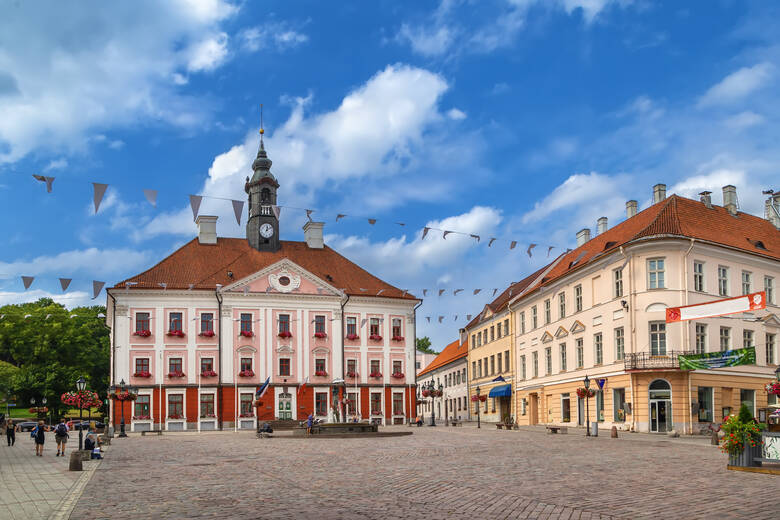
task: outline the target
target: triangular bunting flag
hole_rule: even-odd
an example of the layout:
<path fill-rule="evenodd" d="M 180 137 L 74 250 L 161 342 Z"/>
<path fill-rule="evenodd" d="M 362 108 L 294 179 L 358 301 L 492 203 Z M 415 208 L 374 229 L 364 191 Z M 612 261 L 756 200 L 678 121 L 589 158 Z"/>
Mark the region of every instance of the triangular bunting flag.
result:
<path fill-rule="evenodd" d="M 93 281 L 93 295 L 92 300 L 96 299 L 105 284 L 105 282 L 99 281 Z"/>
<path fill-rule="evenodd" d="M 107 184 L 97 183 L 93 183 L 93 199 L 95 210 L 95 214 L 97 213 L 102 200 L 106 190 L 108 186 Z"/>
<path fill-rule="evenodd" d="M 272 209 L 276 219 L 279 220 L 280 216 L 281 208 L 281 206 L 275 205 L 271 207 L 273 208 Z"/>
<path fill-rule="evenodd" d="M 477 242 L 481 241 L 480 240 L 480 236 L 475 234 L 470 234 L 470 236 L 475 239 L 476 239 Z"/>
<path fill-rule="evenodd" d="M 424 240 L 428 233 L 430 229 L 431 228 L 425 227 L 423 231 L 423 234 L 421 240 Z"/>
<path fill-rule="evenodd" d="M 365 318 L 361 320 L 361 328 L 364 327 L 367 321 L 367 319 Z"/>
<path fill-rule="evenodd" d="M 337 214 L 336 221 L 337 222 L 342 218 L 346 217 L 348 215 L 342 214 Z"/>
<path fill-rule="evenodd" d="M 426 296 L 427 294 L 427 289 L 423 289 L 422 292 L 423 290 L 423 296 Z"/>
<path fill-rule="evenodd" d="M 72 280 L 73 279 L 65 278 L 59 278 L 59 279 L 63 293 L 67 290 Z"/>
<path fill-rule="evenodd" d="M 499 289 L 495 288 L 494 287 L 492 296 L 495 297 L 496 294 L 498 290 Z"/>
<path fill-rule="evenodd" d="M 458 319 L 458 315 L 455 315 L 454 320 L 455 321 L 459 320 Z"/>
<path fill-rule="evenodd" d="M 441 323 L 442 323 L 442 322 L 444 318 L 444 316 L 438 316 L 438 322 Z"/>
<path fill-rule="evenodd" d="M 448 234 L 452 233 L 452 231 L 444 231 L 443 234 L 442 238 L 445 239 Z"/>
<path fill-rule="evenodd" d="M 241 226 L 241 217 L 243 210 L 244 205 L 244 201 L 240 200 L 231 200 L 234 212 L 235 217 L 238 225 Z M 278 220 L 278 215 L 277 218 Z"/>
<path fill-rule="evenodd" d="M 21 276 L 21 277 L 25 290 L 29 289 L 29 288 L 34 280 L 34 277 L 30 276 Z"/>
<path fill-rule="evenodd" d="M 39 175 L 33 174 L 33 177 L 37 180 L 43 182 L 47 183 L 46 184 L 47 193 L 51 193 L 52 191 L 52 184 L 55 179 L 54 177 L 43 176 Z"/>
<path fill-rule="evenodd" d="M 368 221 L 368 222 L 370 225 L 374 225 L 376 223 L 376 219 L 369 218 Z"/>
<path fill-rule="evenodd" d="M 491 238 L 489 242 L 488 247 L 492 246 L 492 243 L 498 239 L 495 238 Z"/>
<path fill-rule="evenodd" d="M 445 291 L 445 289 L 439 289 L 438 294 L 440 298 Z"/>
<path fill-rule="evenodd" d="M 550 253 L 554 248 L 554 246 L 549 246 L 547 252 L 547 257 L 549 258 Z"/>
<path fill-rule="evenodd" d="M 431 317 L 430 316 L 426 316 L 426 319 L 429 324 L 431 319 Z"/>
<path fill-rule="evenodd" d="M 476 295 L 483 289 L 474 289 L 473 294 Z"/>
<path fill-rule="evenodd" d="M 529 257 L 532 257 L 532 250 L 538 245 L 536 244 L 530 244 L 527 250 L 527 253 Z"/>
<path fill-rule="evenodd" d="M 377 293 L 376 296 L 377 296 L 381 295 L 384 291 L 384 289 L 380 289 Z"/>
<path fill-rule="evenodd" d="M 463 291 L 465 289 L 457 289 L 453 291 L 453 296 L 457 296 L 458 293 Z"/>
<path fill-rule="evenodd" d="M 517 242 L 516 241 L 512 241 L 510 245 L 510 250 L 515 248 L 517 244 Z"/>
<path fill-rule="evenodd" d="M 467 314 L 466 319 L 469 321 L 471 321 L 472 316 L 471 314 Z"/>
<path fill-rule="evenodd" d="M 143 189 L 143 192 L 148 202 L 154 207 L 156 207 L 156 203 L 158 192 L 157 190 L 147 189 Z"/>
<path fill-rule="evenodd" d="M 193 220 L 197 219 L 199 208 L 201 204 L 203 196 L 198 195 L 189 195 L 190 203 L 193 215 Z"/>

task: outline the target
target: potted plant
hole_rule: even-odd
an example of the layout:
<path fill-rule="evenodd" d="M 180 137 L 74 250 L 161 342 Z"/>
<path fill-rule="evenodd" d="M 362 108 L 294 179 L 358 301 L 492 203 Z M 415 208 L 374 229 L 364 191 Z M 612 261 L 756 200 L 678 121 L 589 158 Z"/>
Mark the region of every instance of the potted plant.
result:
<path fill-rule="evenodd" d="M 183 371 L 179 370 L 175 370 L 168 373 L 168 377 L 171 378 L 181 378 L 185 377 L 185 373 Z"/>
<path fill-rule="evenodd" d="M 184 332 L 181 330 L 169 330 L 167 333 L 168 336 L 176 337 L 180 337 L 180 338 L 185 336 Z"/>
<path fill-rule="evenodd" d="M 182 419 L 185 417 L 181 414 L 170 414 L 168 417 L 168 419 Z"/>
<path fill-rule="evenodd" d="M 215 336 L 215 332 L 212 330 L 207 330 L 205 331 L 201 331 L 198 336 L 211 338 Z"/>
<path fill-rule="evenodd" d="M 292 333 L 289 331 L 288 331 L 284 330 L 286 331 L 281 331 L 278 333 L 278 337 L 284 339 L 290 338 L 292 337 Z"/>
<path fill-rule="evenodd" d="M 346 337 L 347 340 L 354 341 L 359 339 L 359 336 L 356 334 L 347 334 Z"/>
<path fill-rule="evenodd" d="M 206 413 L 208 414 L 203 414 L 199 417 L 203 418 L 207 418 L 205 419 L 212 418 L 216 418 L 216 415 L 212 413 Z"/>
<path fill-rule="evenodd" d="M 347 374 L 347 377 L 355 378 L 358 377 L 358 373 L 355 371 L 347 371 L 346 376 Z"/>
<path fill-rule="evenodd" d="M 254 377 L 255 374 L 254 374 L 253 370 L 249 369 L 245 369 L 247 370 L 241 370 L 238 375 L 240 376 L 238 377 Z"/>
<path fill-rule="evenodd" d="M 729 455 L 729 466 L 750 467 L 756 465 L 754 458 L 761 457 L 761 425 L 752 416 L 746 404 L 742 404 L 738 415 L 724 418 L 721 428 L 725 435 L 722 440 L 721 450 Z"/>
<path fill-rule="evenodd" d="M 382 341 L 382 336 L 378 334 L 372 334 L 369 336 L 369 340 L 374 341 Z"/>
<path fill-rule="evenodd" d="M 314 335 L 314 337 L 319 339 L 323 339 L 327 337 L 327 333 L 323 332 L 315 332 Z"/>
<path fill-rule="evenodd" d="M 374 378 L 380 378 L 382 377 L 382 373 L 378 371 L 374 372 L 369 373 L 369 377 Z"/>
<path fill-rule="evenodd" d="M 583 387 L 581 387 L 576 389 L 576 395 L 580 398 L 587 398 L 595 396 L 595 390 L 589 388 L 587 389 Z"/>
<path fill-rule="evenodd" d="M 151 377 L 151 373 L 148 371 L 138 371 L 133 374 L 134 377 L 143 378 L 149 378 Z"/>
<path fill-rule="evenodd" d="M 423 389 L 420 394 L 424 397 L 430 397 L 431 395 L 431 391 L 427 389 Z M 476 397 L 475 395 L 474 397 Z"/>
<path fill-rule="evenodd" d="M 400 342 L 404 341 L 405 338 L 402 336 L 394 336 L 390 339 L 392 339 L 392 341 Z"/>
<path fill-rule="evenodd" d="M 138 330 L 133 333 L 133 335 L 141 337 L 147 337 L 151 336 L 151 331 L 149 330 Z"/>
<path fill-rule="evenodd" d="M 213 370 L 205 370 L 201 372 L 201 377 L 216 377 L 217 375 L 217 373 Z"/>
<path fill-rule="evenodd" d="M 241 330 L 239 334 L 240 336 L 250 338 L 254 336 L 253 331 L 249 330 Z"/>
<path fill-rule="evenodd" d="M 399 371 L 400 372 L 395 372 L 390 376 L 393 378 L 402 379 L 406 376 L 405 375 L 404 373 Z"/>
<path fill-rule="evenodd" d="M 324 377 L 328 375 L 326 371 L 324 370 L 316 370 L 314 376 Z"/>
<path fill-rule="evenodd" d="M 240 419 L 241 418 L 247 418 L 254 417 L 254 413 L 252 412 L 246 412 L 239 414 Z"/>
<path fill-rule="evenodd" d="M 132 416 L 132 420 L 149 420 L 152 418 L 148 415 L 139 415 L 135 416 Z"/>

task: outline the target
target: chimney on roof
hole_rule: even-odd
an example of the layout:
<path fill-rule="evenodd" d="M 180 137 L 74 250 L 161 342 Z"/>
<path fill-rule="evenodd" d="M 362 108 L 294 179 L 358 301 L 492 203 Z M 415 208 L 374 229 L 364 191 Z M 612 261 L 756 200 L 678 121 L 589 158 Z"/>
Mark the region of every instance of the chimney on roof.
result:
<path fill-rule="evenodd" d="M 216 224 L 218 217 L 216 216 L 199 215 L 196 220 L 196 223 L 198 227 L 198 240 L 200 244 L 216 244 L 217 242 Z"/>
<path fill-rule="evenodd" d="M 626 202 L 626 213 L 628 220 L 637 214 L 638 204 L 636 200 L 630 200 Z"/>
<path fill-rule="evenodd" d="M 600 217 L 597 221 L 597 234 L 600 235 L 607 231 L 608 225 L 608 218 L 606 217 Z"/>
<path fill-rule="evenodd" d="M 765 218 L 771 222 L 777 229 L 780 229 L 780 193 L 774 193 L 769 192 L 769 198 L 765 202 Z"/>
<path fill-rule="evenodd" d="M 703 204 L 704 203 L 707 208 L 712 209 L 711 192 L 709 191 L 704 191 L 699 194 L 700 196 L 700 200 Z"/>
<path fill-rule="evenodd" d="M 653 202 L 654 204 L 665 200 L 666 196 L 666 184 L 656 184 L 653 188 Z"/>
<path fill-rule="evenodd" d="M 577 242 L 577 247 L 581 246 L 590 240 L 590 228 L 585 228 L 577 232 L 576 236 Z"/>
<path fill-rule="evenodd" d="M 723 196 L 723 207 L 732 215 L 737 215 L 737 198 L 736 187 L 732 185 L 727 185 L 722 188 Z"/>
<path fill-rule="evenodd" d="M 309 248 L 318 249 L 322 249 L 324 246 L 323 231 L 324 223 L 320 222 L 308 221 L 303 227 L 305 242 Z"/>

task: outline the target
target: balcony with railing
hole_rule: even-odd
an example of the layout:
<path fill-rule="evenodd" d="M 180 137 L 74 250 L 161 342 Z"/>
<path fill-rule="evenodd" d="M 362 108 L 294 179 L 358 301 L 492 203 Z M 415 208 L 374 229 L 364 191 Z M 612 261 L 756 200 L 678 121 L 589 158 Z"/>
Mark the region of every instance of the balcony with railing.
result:
<path fill-rule="evenodd" d="M 645 370 L 668 369 L 680 369 L 678 356 L 683 355 L 694 355 L 694 351 L 673 351 L 667 351 L 663 354 L 653 354 L 649 352 L 630 353 L 626 353 L 624 359 L 624 364 L 625 370 Z"/>

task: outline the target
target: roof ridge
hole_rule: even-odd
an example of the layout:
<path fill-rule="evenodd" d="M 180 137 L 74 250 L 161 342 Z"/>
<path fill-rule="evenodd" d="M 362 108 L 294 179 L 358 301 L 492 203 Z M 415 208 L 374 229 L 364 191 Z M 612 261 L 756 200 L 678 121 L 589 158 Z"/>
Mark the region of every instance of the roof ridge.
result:
<path fill-rule="evenodd" d="M 183 249 L 188 246 L 198 238 L 194 236 L 194 238 L 169 254 L 163 258 L 155 264 L 150 267 L 142 272 L 125 279 L 115 284 L 114 287 L 117 287 L 121 284 L 125 284 L 133 279 L 141 276 L 148 273 L 157 267 L 177 253 Z"/>
<path fill-rule="evenodd" d="M 657 225 L 661 225 L 661 219 L 666 217 L 668 212 L 672 218 L 672 222 L 678 230 L 676 231 L 681 231 L 681 226 L 677 209 L 677 200 L 679 196 L 675 194 L 673 194 L 664 201 L 663 207 L 659 209 L 652 221 L 633 235 L 627 242 L 627 243 L 642 237 L 647 233 L 654 234 L 647 230 L 649 230 Z"/>

